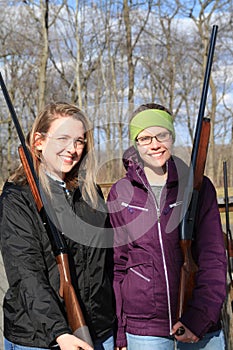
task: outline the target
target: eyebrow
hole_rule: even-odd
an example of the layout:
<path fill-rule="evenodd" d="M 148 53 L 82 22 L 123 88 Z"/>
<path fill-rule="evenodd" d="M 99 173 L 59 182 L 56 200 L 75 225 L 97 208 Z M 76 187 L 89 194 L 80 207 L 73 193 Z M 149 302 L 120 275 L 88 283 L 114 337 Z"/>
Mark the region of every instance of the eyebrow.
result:
<path fill-rule="evenodd" d="M 156 136 L 160 134 L 167 133 L 169 133 L 169 131 L 161 131 L 155 134 L 151 134 L 153 133 L 149 134 L 142 135 L 139 137 L 137 138 L 146 137 L 151 137 Z"/>
<path fill-rule="evenodd" d="M 79 136 L 74 138 L 71 136 L 67 134 L 55 134 L 51 135 L 50 133 L 51 136 L 56 137 L 63 137 L 72 138 L 76 140 L 79 139 L 85 139 L 85 135 L 83 136 Z"/>

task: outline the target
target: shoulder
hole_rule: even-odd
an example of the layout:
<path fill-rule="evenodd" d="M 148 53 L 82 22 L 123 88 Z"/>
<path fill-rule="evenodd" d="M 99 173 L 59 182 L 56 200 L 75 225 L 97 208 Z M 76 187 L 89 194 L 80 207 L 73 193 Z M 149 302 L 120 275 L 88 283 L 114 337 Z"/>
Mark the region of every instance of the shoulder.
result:
<path fill-rule="evenodd" d="M 216 189 L 213 183 L 209 177 L 205 176 L 204 175 L 203 180 L 200 192 L 201 192 L 201 194 L 207 195 L 211 195 L 216 196 Z"/>
<path fill-rule="evenodd" d="M 130 192 L 132 193 L 133 184 L 132 183 L 127 176 L 125 176 L 113 184 L 109 192 L 109 194 L 107 200 L 108 201 L 114 200 L 115 199 L 123 194 L 127 194 Z"/>
<path fill-rule="evenodd" d="M 30 189 L 28 185 L 24 186 L 20 186 L 11 182 L 6 182 L 4 185 L 1 196 L 0 197 L 0 201 L 1 215 L 3 211 L 7 211 L 8 215 L 12 215 L 14 213 L 16 216 L 18 212 L 21 215 L 26 212 L 27 214 L 33 210 L 33 198 Z"/>
<path fill-rule="evenodd" d="M 2 191 L 2 193 L 0 197 L 1 199 L 4 198 L 11 199 L 11 200 L 15 198 L 19 200 L 21 198 L 28 198 L 30 195 L 30 190 L 28 185 L 23 186 L 16 184 L 12 182 L 7 181 L 4 185 Z"/>
<path fill-rule="evenodd" d="M 205 176 L 204 175 L 203 180 L 199 194 L 199 204 L 202 212 L 204 213 L 209 210 L 213 210 L 217 213 L 219 214 L 219 210 L 218 206 L 217 195 L 215 187 L 213 183 L 210 178 L 209 178 Z"/>
<path fill-rule="evenodd" d="M 212 188 L 215 189 L 214 185 L 212 181 L 208 176 L 204 175 L 203 178 L 203 182 L 206 186 L 207 185 Z"/>

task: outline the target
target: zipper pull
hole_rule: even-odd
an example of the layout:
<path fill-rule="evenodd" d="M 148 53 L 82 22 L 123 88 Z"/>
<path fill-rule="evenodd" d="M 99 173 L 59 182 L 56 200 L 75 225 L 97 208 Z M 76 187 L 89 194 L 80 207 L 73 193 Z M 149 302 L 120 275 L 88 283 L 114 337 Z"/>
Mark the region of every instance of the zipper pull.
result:
<path fill-rule="evenodd" d="M 184 202 L 183 201 L 179 201 L 177 202 L 176 202 L 172 204 L 169 205 L 170 208 L 172 208 L 180 205 Z"/>
<path fill-rule="evenodd" d="M 170 212 L 171 209 L 180 205 L 184 202 L 183 201 L 180 201 L 173 203 L 168 206 L 168 207 L 164 209 L 163 213 L 166 215 Z"/>

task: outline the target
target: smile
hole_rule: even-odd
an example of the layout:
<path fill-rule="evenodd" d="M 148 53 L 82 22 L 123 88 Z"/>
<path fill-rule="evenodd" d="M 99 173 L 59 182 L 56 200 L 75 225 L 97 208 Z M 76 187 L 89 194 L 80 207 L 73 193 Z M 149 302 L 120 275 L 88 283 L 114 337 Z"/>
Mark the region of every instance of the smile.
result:
<path fill-rule="evenodd" d="M 61 157 L 63 161 L 63 162 L 68 163 L 72 163 L 74 161 L 73 157 L 63 156 L 61 156 Z"/>
<path fill-rule="evenodd" d="M 153 157 L 158 158 L 162 156 L 164 152 L 161 152 L 157 153 L 149 154 L 149 156 Z"/>

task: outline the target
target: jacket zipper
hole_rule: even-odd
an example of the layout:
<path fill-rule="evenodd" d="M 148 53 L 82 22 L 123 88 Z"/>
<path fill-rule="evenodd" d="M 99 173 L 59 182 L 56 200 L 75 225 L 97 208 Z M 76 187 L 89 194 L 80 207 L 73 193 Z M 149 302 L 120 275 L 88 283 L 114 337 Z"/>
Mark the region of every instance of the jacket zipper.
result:
<path fill-rule="evenodd" d="M 155 206 L 157 214 L 158 222 L 158 229 L 160 246 L 162 254 L 163 263 L 164 269 L 165 278 L 167 295 L 168 312 L 169 320 L 170 335 L 172 335 L 172 324 L 171 309 L 170 290 L 168 275 L 167 267 L 166 262 L 164 249 L 162 235 L 160 219 L 161 216 L 159 204 L 161 199 L 161 194 L 164 187 L 162 189 L 160 193 L 159 199 L 159 203 L 158 203 L 152 190 L 148 187 L 146 185 L 141 177 L 138 172 L 138 170 L 136 170 L 136 172 L 141 181 L 145 187 L 152 196 Z"/>

